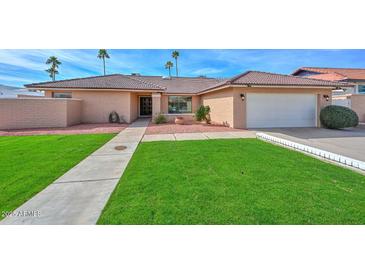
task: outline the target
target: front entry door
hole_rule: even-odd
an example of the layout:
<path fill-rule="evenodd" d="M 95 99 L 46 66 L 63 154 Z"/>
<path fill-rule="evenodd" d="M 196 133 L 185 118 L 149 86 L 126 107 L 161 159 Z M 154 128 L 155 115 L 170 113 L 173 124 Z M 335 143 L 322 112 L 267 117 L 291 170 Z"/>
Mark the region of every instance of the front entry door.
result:
<path fill-rule="evenodd" d="M 152 114 L 152 97 L 140 97 L 140 116 L 151 116 Z"/>

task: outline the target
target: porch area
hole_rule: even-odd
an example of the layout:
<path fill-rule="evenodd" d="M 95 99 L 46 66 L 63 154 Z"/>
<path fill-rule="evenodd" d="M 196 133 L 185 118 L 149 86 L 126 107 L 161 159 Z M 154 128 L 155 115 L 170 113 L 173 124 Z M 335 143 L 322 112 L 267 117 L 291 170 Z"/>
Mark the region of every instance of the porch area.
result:
<path fill-rule="evenodd" d="M 157 115 L 162 114 L 167 118 L 167 121 L 172 122 L 174 121 L 176 117 L 183 117 L 185 122 L 192 124 L 194 120 L 194 113 L 198 108 L 200 104 L 200 100 L 199 96 L 186 94 L 177 94 L 169 95 L 159 92 L 155 92 L 151 93 L 131 93 L 131 114 L 132 120 L 139 118 L 149 117 L 152 118 L 152 123 Z"/>

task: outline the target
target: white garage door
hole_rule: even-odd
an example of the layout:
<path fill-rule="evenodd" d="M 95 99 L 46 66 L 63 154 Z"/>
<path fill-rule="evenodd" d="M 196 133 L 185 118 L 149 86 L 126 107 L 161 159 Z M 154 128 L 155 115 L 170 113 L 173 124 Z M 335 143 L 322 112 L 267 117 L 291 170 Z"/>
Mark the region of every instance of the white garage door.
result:
<path fill-rule="evenodd" d="M 275 94 L 269 93 L 265 94 L 259 93 L 247 93 L 247 127 L 252 128 L 288 127 L 316 127 L 316 113 L 317 99 L 316 95 L 308 94 Z"/>

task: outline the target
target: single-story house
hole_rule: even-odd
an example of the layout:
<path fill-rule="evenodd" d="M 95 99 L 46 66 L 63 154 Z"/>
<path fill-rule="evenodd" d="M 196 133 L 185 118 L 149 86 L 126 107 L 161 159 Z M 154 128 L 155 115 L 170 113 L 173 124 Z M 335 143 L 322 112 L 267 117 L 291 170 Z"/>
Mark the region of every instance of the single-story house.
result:
<path fill-rule="evenodd" d="M 357 68 L 333 68 L 311 67 L 301 67 L 293 72 L 292 75 L 297 76 L 313 79 L 318 79 L 352 84 L 352 87 L 343 87 L 341 91 L 341 89 L 333 91 L 333 104 L 338 105 L 345 106 L 353 109 L 357 113 L 359 117 L 361 122 L 365 122 L 365 69 Z"/>
<path fill-rule="evenodd" d="M 350 83 L 337 82 L 279 74 L 255 71 L 248 71 L 228 79 L 220 79 L 204 77 L 179 77 L 143 76 L 138 74 L 126 75 L 118 74 L 30 84 L 25 87 L 29 89 L 44 91 L 45 97 L 59 99 L 70 98 L 80 100 L 80 111 L 71 111 L 81 117 L 69 120 L 85 123 L 101 123 L 108 122 L 108 118 L 111 111 L 115 111 L 128 123 L 132 122 L 139 117 L 150 117 L 162 113 L 172 120 L 177 116 L 181 116 L 188 120 L 193 119 L 194 113 L 200 105 L 209 105 L 211 110 L 210 116 L 213 123 L 226 125 L 235 128 L 303 127 L 320 127 L 319 112 L 325 106 L 331 104 L 332 90 L 347 87 L 353 87 Z"/>

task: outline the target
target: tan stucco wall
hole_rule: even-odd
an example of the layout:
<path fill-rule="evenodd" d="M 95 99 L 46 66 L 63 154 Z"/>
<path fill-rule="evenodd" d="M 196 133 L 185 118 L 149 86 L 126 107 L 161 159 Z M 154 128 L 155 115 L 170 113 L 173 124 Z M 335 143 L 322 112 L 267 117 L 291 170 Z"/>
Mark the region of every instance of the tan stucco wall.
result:
<path fill-rule="evenodd" d="M 221 90 L 208 93 L 201 95 L 201 104 L 205 106 L 209 106 L 211 110 L 210 116 L 212 123 L 217 124 L 222 124 L 230 127 L 234 126 L 234 88 L 226 88 Z"/>
<path fill-rule="evenodd" d="M 233 128 L 239 128 L 243 129 L 247 127 L 246 124 L 246 101 L 241 99 L 241 94 L 244 92 L 239 88 L 233 88 L 233 110 L 234 114 L 233 119 Z"/>
<path fill-rule="evenodd" d="M 152 115 L 153 119 L 155 117 L 162 112 L 161 109 L 161 94 L 159 93 L 153 93 L 152 96 Z"/>
<path fill-rule="evenodd" d="M 130 98 L 131 102 L 130 109 L 130 120 L 131 122 L 137 119 L 139 114 L 139 107 L 138 109 L 139 103 L 139 98 L 137 93 L 131 93 L 131 97 Z"/>
<path fill-rule="evenodd" d="M 0 129 L 10 129 L 33 128 L 56 127 L 65 127 L 71 125 L 80 123 L 81 105 L 81 101 L 72 99 L 53 99 L 45 98 L 41 99 L 21 98 L 15 99 L 0 99 Z"/>
<path fill-rule="evenodd" d="M 131 100 L 136 100 L 135 97 L 131 98 L 131 93 L 123 91 L 114 91 L 102 90 L 90 91 L 83 90 L 79 91 L 71 91 L 72 95 L 72 98 L 82 99 L 81 116 L 81 123 L 109 123 L 109 116 L 110 112 L 115 111 L 123 118 L 125 122 L 130 123 L 135 119 L 135 109 L 131 110 Z M 52 91 L 46 91 L 45 94 L 46 97 L 52 97 Z"/>
<path fill-rule="evenodd" d="M 358 114 L 360 123 L 361 122 L 365 122 L 365 95 L 356 94 L 352 94 L 350 98 L 351 98 L 351 108 Z"/>
<path fill-rule="evenodd" d="M 265 88 L 251 88 L 229 87 L 224 89 L 204 94 L 201 95 L 201 101 L 203 105 L 209 105 L 211 109 L 211 117 L 212 123 L 221 124 L 236 128 L 246 128 L 246 115 L 247 93 L 306 93 L 317 94 L 317 123 L 320 127 L 319 114 L 321 109 L 325 106 L 331 104 L 332 92 L 330 89 L 306 88 L 275 88 L 271 87 Z M 243 102 L 240 95 L 241 95 L 242 93 L 246 98 Z M 327 102 L 323 95 L 328 95 L 329 99 Z"/>
<path fill-rule="evenodd" d="M 67 125 L 71 125 L 80 124 L 81 122 L 82 103 L 82 101 L 78 99 L 73 99 L 75 100 L 67 100 Z"/>
<path fill-rule="evenodd" d="M 192 96 L 192 112 L 195 113 L 198 109 L 201 104 L 201 100 L 200 96 Z"/>
<path fill-rule="evenodd" d="M 330 90 L 322 90 L 317 93 L 317 126 L 320 127 L 322 126 L 320 120 L 320 111 L 326 106 L 331 105 L 332 101 L 332 91 Z M 328 95 L 329 96 L 329 100 L 327 101 L 324 97 L 324 95 Z"/>

